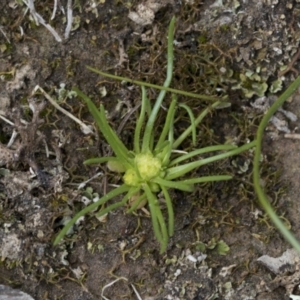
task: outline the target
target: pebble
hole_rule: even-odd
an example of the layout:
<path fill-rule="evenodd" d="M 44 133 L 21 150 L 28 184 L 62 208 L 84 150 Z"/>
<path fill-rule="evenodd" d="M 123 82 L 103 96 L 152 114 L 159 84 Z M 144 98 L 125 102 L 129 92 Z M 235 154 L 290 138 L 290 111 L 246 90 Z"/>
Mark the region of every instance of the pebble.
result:
<path fill-rule="evenodd" d="M 9 287 L 4 285 L 0 285 L 0 299 L 3 300 L 35 300 L 31 296 L 19 290 L 13 289 Z"/>

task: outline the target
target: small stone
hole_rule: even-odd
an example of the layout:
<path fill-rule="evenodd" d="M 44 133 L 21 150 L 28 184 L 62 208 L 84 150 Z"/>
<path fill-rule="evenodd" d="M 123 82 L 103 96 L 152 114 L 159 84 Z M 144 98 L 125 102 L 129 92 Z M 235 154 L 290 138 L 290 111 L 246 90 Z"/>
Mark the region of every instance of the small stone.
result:
<path fill-rule="evenodd" d="M 21 239 L 19 239 L 17 235 L 13 233 L 14 234 L 10 234 L 2 236 L 1 237 L 1 241 L 0 250 L 1 258 L 2 260 L 6 258 L 13 260 L 15 260 L 19 259 L 21 255 L 22 243 Z M 2 299 L 1 296 L 0 299 Z"/>
<path fill-rule="evenodd" d="M 31 296 L 19 290 L 13 289 L 9 287 L 4 285 L 0 285 L 0 299 L 3 300 L 35 300 Z"/>

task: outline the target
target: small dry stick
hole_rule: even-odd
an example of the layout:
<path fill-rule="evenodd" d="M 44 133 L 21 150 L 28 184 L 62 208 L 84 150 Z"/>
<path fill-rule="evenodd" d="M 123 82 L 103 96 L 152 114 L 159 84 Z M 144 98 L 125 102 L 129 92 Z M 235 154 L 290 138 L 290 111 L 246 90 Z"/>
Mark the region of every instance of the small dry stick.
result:
<path fill-rule="evenodd" d="M 69 37 L 70 32 L 71 30 L 73 18 L 72 1 L 73 0 L 68 0 L 67 7 L 67 25 L 65 31 L 65 39 L 68 39 Z"/>
<path fill-rule="evenodd" d="M 51 96 L 44 91 L 38 84 L 34 89 L 33 93 L 34 93 L 38 90 L 40 90 L 47 100 L 58 110 L 67 116 L 80 125 L 81 128 L 83 133 L 86 134 L 94 134 L 94 133 L 90 127 L 85 124 L 80 120 L 70 113 L 63 108 L 59 106 L 57 102 L 51 98 Z"/>
<path fill-rule="evenodd" d="M 131 286 L 133 289 L 138 299 L 138 300 L 142 300 L 141 296 L 140 296 L 135 287 L 132 283 Z"/>
<path fill-rule="evenodd" d="M 117 282 L 121 280 L 128 281 L 128 279 L 124 277 L 120 277 L 111 282 L 105 285 L 102 289 L 101 293 L 101 297 L 106 300 L 110 300 L 108 298 L 104 296 L 104 293 L 105 289 L 106 289 L 111 286 Z"/>
<path fill-rule="evenodd" d="M 54 20 L 56 14 L 57 8 L 57 0 L 54 0 L 54 5 L 52 13 L 51 20 Z"/>
<path fill-rule="evenodd" d="M 286 69 L 278 73 L 279 78 L 280 77 L 284 75 L 288 72 L 291 71 L 295 72 L 296 75 L 298 75 L 298 72 L 294 67 L 295 62 L 300 58 L 300 47 L 298 51 L 295 55 L 291 61 L 288 65 Z"/>
<path fill-rule="evenodd" d="M 283 136 L 286 138 L 295 139 L 299 139 L 300 141 L 300 134 L 292 133 L 290 134 L 288 133 Z"/>
<path fill-rule="evenodd" d="M 0 29 L 1 33 L 2 33 L 9 44 L 11 44 L 10 40 L 9 39 L 3 29 L 3 26 L 0 25 Z"/>
<path fill-rule="evenodd" d="M 25 0 L 22 1 L 27 5 L 27 6 L 29 9 L 32 16 L 36 22 L 37 25 L 41 24 L 49 30 L 50 32 L 55 38 L 58 42 L 62 42 L 62 40 L 61 38 L 54 29 L 51 25 L 47 24 L 41 15 L 36 12 L 35 7 L 33 1 L 34 0 L 28 0 L 28 2 Z"/>

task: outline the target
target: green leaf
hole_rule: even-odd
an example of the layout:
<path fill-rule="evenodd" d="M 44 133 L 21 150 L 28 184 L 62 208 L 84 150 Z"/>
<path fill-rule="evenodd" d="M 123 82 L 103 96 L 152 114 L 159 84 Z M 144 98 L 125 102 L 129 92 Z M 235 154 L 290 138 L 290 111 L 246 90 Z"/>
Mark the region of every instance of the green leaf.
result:
<path fill-rule="evenodd" d="M 172 148 L 174 149 L 178 149 L 179 145 L 183 142 L 188 135 L 192 132 L 193 128 L 197 127 L 199 124 L 208 113 L 213 109 L 219 106 L 221 102 L 220 101 L 216 101 L 215 103 L 203 110 L 195 120 L 194 125 L 193 124 L 188 127 L 174 142 Z"/>
<path fill-rule="evenodd" d="M 192 184 L 208 182 L 214 182 L 227 180 L 231 180 L 232 178 L 232 176 L 226 175 L 214 175 L 210 176 L 205 176 L 197 178 L 188 179 L 184 180 L 182 180 L 182 182 L 188 184 Z"/>
<path fill-rule="evenodd" d="M 177 164 L 180 162 L 193 157 L 194 156 L 206 153 L 210 153 L 216 151 L 225 151 L 232 150 L 238 148 L 237 146 L 233 145 L 214 145 L 216 146 L 211 146 L 195 150 L 186 154 L 182 155 L 175 159 L 170 162 L 169 166 L 172 166 Z"/>
<path fill-rule="evenodd" d="M 77 88 L 73 88 L 74 91 L 87 103 L 88 107 L 96 122 L 100 130 L 118 158 L 125 166 L 129 168 L 130 166 L 128 159 L 128 150 L 123 143 L 112 129 L 108 123 L 106 118 L 104 109 L 102 105 L 100 107 L 100 112 L 88 96 L 86 95 Z"/>
<path fill-rule="evenodd" d="M 177 102 L 176 98 L 174 98 L 169 106 L 167 116 L 165 121 L 163 130 L 162 131 L 156 146 L 154 150 L 161 149 L 163 144 L 165 143 L 166 139 L 167 136 L 170 131 L 171 127 L 173 126 L 174 118 L 176 107 L 176 102 Z"/>
<path fill-rule="evenodd" d="M 115 203 L 102 210 L 95 215 L 98 217 L 98 218 L 115 209 L 119 207 L 124 206 L 129 199 L 141 189 L 139 188 L 131 188 L 128 192 L 123 198 L 122 201 Z"/>
<path fill-rule="evenodd" d="M 142 152 L 145 152 L 149 150 L 154 150 L 150 148 L 150 143 L 153 130 L 153 126 L 154 126 L 157 115 L 162 103 L 164 98 L 166 94 L 166 90 L 161 90 L 157 98 L 150 115 L 148 121 L 147 121 L 144 135 L 142 148 Z M 169 27 L 168 34 L 168 53 L 167 72 L 167 76 L 164 83 L 163 87 L 169 87 L 172 78 L 173 70 L 173 50 L 174 32 L 175 22 L 175 18 L 174 16 L 171 20 Z"/>
<path fill-rule="evenodd" d="M 219 242 L 218 240 L 216 251 L 217 249 L 218 254 L 221 255 L 225 255 L 230 251 L 230 247 L 222 240 L 220 240 Z"/>
<path fill-rule="evenodd" d="M 93 164 L 99 164 L 104 163 L 110 161 L 117 161 L 119 160 L 115 157 L 100 157 L 102 158 L 97 157 L 95 158 L 91 158 L 84 161 L 85 166 L 86 165 Z"/>
<path fill-rule="evenodd" d="M 126 169 L 122 163 L 118 160 L 109 160 L 107 164 L 108 169 L 113 172 L 119 173 L 123 173 L 127 170 Z"/>
<path fill-rule="evenodd" d="M 157 177 L 153 179 L 153 183 L 154 182 L 160 185 L 160 186 L 164 186 L 168 188 L 172 188 L 184 191 L 191 192 L 194 190 L 194 185 L 189 183 L 187 183 L 184 181 L 176 181 L 166 180 L 159 177 Z"/>
<path fill-rule="evenodd" d="M 196 125 L 194 115 L 192 112 L 191 108 L 185 104 L 179 104 L 180 107 L 184 108 L 187 112 L 190 118 L 191 124 L 192 138 L 193 144 L 195 147 L 196 143 Z"/>
<path fill-rule="evenodd" d="M 171 180 L 179 177 L 184 175 L 192 170 L 204 165 L 210 163 L 229 157 L 239 154 L 244 151 L 249 149 L 256 145 L 256 141 L 244 145 L 240 147 L 224 153 L 207 158 L 199 160 L 195 162 L 188 163 L 180 166 L 174 167 L 167 169 L 167 174 L 165 178 L 167 180 Z"/>
<path fill-rule="evenodd" d="M 156 237 L 160 243 L 161 246 L 160 253 L 162 253 L 166 251 L 168 240 L 168 234 L 166 225 L 159 205 L 157 198 L 151 191 L 150 187 L 146 184 L 145 183 L 144 188 L 149 204 L 153 228 Z"/>
<path fill-rule="evenodd" d="M 140 153 L 140 135 L 143 124 L 144 126 L 145 115 L 147 107 L 147 103 L 150 101 L 147 98 L 146 90 L 144 86 L 142 86 L 142 99 L 141 110 L 140 115 L 137 122 L 136 127 L 134 134 L 134 150 L 136 154 Z"/>
<path fill-rule="evenodd" d="M 103 76 L 106 77 L 121 81 L 129 82 L 129 83 L 156 89 L 160 90 L 164 90 L 168 92 L 186 96 L 188 97 L 209 101 L 217 101 L 221 100 L 217 98 L 212 96 L 197 94 L 168 87 L 162 86 L 157 85 L 124 77 L 111 74 L 104 72 L 92 67 L 87 65 L 86 68 L 93 72 Z M 227 96 L 223 98 L 224 100 L 228 98 Z"/>
<path fill-rule="evenodd" d="M 197 242 L 195 245 L 196 250 L 202 253 L 204 253 L 206 249 L 207 248 L 205 243 L 201 242 Z"/>
<path fill-rule="evenodd" d="M 270 218 L 277 228 L 288 242 L 296 249 L 300 255 L 300 243 L 291 232 L 287 229 L 274 210 L 268 199 L 268 197 L 265 193 L 261 186 L 260 177 L 260 163 L 262 143 L 263 134 L 266 127 L 269 121 L 274 114 L 293 93 L 297 90 L 300 85 L 300 75 L 288 88 L 272 105 L 264 116 L 262 120 L 259 125 L 256 135 L 256 144 L 255 155 L 253 163 L 253 181 L 255 190 L 259 200 L 259 202 Z"/>
<path fill-rule="evenodd" d="M 144 193 L 138 197 L 135 201 L 134 204 L 130 207 L 131 208 L 127 210 L 126 213 L 130 213 L 137 209 L 142 202 L 146 199 L 146 194 Z"/>
<path fill-rule="evenodd" d="M 96 202 L 93 203 L 83 209 L 74 216 L 64 227 L 57 236 L 53 242 L 54 246 L 58 244 L 60 240 L 64 237 L 71 227 L 75 224 L 77 220 L 85 215 L 91 211 L 92 211 L 109 200 L 125 192 L 129 191 L 130 187 L 129 187 L 124 184 L 123 185 L 111 191 L 107 194 L 105 195 Z"/>
<path fill-rule="evenodd" d="M 172 201 L 169 194 L 167 190 L 164 186 L 161 186 L 161 188 L 163 192 L 167 207 L 168 213 L 168 228 L 169 236 L 173 236 L 174 232 L 174 213 L 173 208 Z"/>

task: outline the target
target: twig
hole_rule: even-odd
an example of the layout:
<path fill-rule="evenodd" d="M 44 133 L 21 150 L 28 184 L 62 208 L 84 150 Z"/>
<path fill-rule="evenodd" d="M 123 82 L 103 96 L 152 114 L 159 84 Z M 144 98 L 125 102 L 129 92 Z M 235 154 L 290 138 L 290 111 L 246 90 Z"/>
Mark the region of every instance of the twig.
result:
<path fill-rule="evenodd" d="M 0 119 L 1 119 L 7 123 L 12 126 L 16 125 L 15 124 L 6 118 L 2 115 L 0 113 Z"/>
<path fill-rule="evenodd" d="M 291 61 L 288 65 L 286 69 L 278 73 L 279 78 L 280 77 L 284 75 L 288 72 L 291 71 L 295 72 L 296 75 L 298 75 L 298 72 L 294 67 L 295 62 L 300 58 L 300 47 L 298 51 L 295 55 Z"/>
<path fill-rule="evenodd" d="M 120 280 L 123 280 L 128 281 L 128 279 L 123 277 L 120 277 L 118 278 L 106 285 L 102 288 L 101 297 L 106 300 L 111 300 L 107 298 L 104 296 L 104 290 L 109 287 L 111 286 Z"/>
<path fill-rule="evenodd" d="M 66 40 L 67 38 L 68 40 L 69 36 L 71 30 L 73 18 L 72 4 L 72 0 L 68 0 L 67 7 L 67 25 L 65 30 L 65 34 L 64 36 Z"/>
<path fill-rule="evenodd" d="M 7 145 L 6 144 L 7 148 L 10 148 L 13 144 L 15 140 L 18 135 L 17 131 L 14 129 L 10 139 Z"/>
<path fill-rule="evenodd" d="M 9 39 L 6 34 L 2 28 L 3 26 L 0 25 L 0 29 L 1 33 L 2 33 L 9 44 L 11 44 L 10 40 Z"/>
<path fill-rule="evenodd" d="M 22 0 L 27 6 L 30 10 L 30 12 L 36 22 L 37 25 L 41 24 L 49 30 L 50 32 L 55 38 L 58 42 L 62 42 L 62 40 L 61 38 L 54 29 L 51 25 L 47 24 L 41 15 L 36 12 L 34 5 L 33 0 L 28 0 L 28 3 L 26 0 Z"/>
<path fill-rule="evenodd" d="M 55 17 L 56 12 L 57 8 L 57 0 L 54 0 L 54 5 L 52 13 L 51 19 L 52 21 Z"/>
<path fill-rule="evenodd" d="M 83 182 L 78 185 L 78 190 L 84 188 L 86 184 L 93 180 L 94 179 L 100 176 L 100 175 L 104 175 L 103 174 L 102 172 L 99 172 L 97 173 L 93 176 L 87 180 Z"/>
<path fill-rule="evenodd" d="M 52 99 L 50 95 L 45 92 L 38 84 L 34 89 L 33 93 L 37 91 L 38 90 L 40 90 L 48 101 L 58 110 L 67 116 L 80 125 L 81 129 L 84 134 L 90 134 L 90 133 L 94 134 L 94 133 L 90 127 L 85 124 L 80 120 L 70 113 L 63 108 L 58 105 L 56 101 Z"/>
<path fill-rule="evenodd" d="M 136 289 L 134 285 L 132 283 L 131 286 L 133 289 L 138 299 L 138 300 L 142 300 L 142 299 Z"/>
<path fill-rule="evenodd" d="M 290 134 L 288 133 L 284 135 L 285 138 L 298 139 L 300 140 L 300 134 L 292 133 Z"/>

